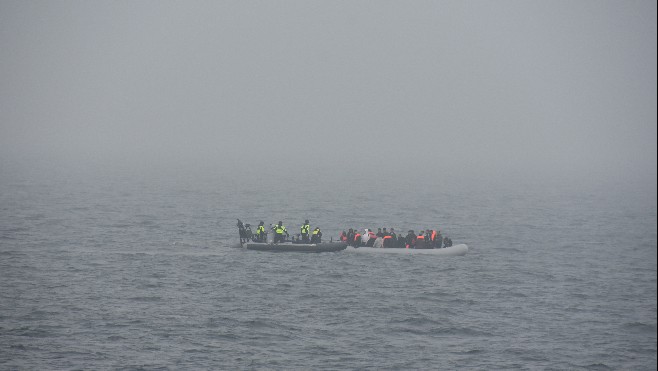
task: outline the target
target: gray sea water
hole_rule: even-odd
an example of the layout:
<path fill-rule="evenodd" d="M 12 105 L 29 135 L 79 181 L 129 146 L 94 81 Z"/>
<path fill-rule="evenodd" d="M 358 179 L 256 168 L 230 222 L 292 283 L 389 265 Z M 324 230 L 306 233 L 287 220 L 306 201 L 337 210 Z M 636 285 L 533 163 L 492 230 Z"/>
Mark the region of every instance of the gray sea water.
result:
<path fill-rule="evenodd" d="M 165 171 L 3 164 L 0 170 L 0 370 L 87 369 L 415 369 L 617 369 L 652 370 L 656 368 L 656 192 L 632 186 L 576 186 L 542 183 L 434 181 L 412 182 L 382 178 L 347 178 L 321 173 L 309 177 L 244 174 L 209 170 Z M 412 229 L 439 228 L 456 243 L 466 243 L 471 251 L 460 257 L 334 253 L 310 254 L 256 252 L 230 248 L 237 241 L 236 217 L 248 223 L 283 221 L 292 232 L 307 218 L 329 238 L 350 227 Z"/>

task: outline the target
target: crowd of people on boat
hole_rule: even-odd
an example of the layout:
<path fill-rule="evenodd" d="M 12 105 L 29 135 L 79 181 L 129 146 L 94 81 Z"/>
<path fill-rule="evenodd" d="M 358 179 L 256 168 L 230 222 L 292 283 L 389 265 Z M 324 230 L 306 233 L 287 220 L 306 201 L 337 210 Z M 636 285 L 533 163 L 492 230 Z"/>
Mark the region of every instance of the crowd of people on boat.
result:
<path fill-rule="evenodd" d="M 430 229 L 421 230 L 417 235 L 413 230 L 409 230 L 405 236 L 403 233 L 397 234 L 394 228 L 378 228 L 377 234 L 371 229 L 365 229 L 361 232 L 355 228 L 351 228 L 347 231 L 342 231 L 339 237 L 340 241 L 345 242 L 352 247 L 399 248 L 432 249 L 437 248 L 446 248 L 452 246 L 452 240 L 447 236 L 443 236 L 440 230 Z M 322 242 L 322 233 L 319 226 L 312 230 L 308 218 L 300 228 L 300 233 L 291 237 L 282 221 L 269 225 L 269 231 L 273 233 L 273 243 L 289 242 L 307 244 L 317 244 Z M 264 222 L 260 221 L 254 233 L 250 224 L 244 224 L 239 218 L 237 225 L 240 236 L 240 243 L 254 242 L 267 243 L 268 231 L 265 227 Z"/>
<path fill-rule="evenodd" d="M 342 231 L 340 235 L 340 240 L 346 242 L 351 246 L 356 247 L 395 248 L 405 248 L 426 249 L 443 248 L 452 246 L 452 241 L 448 236 L 443 236 L 440 230 L 426 229 L 420 231 L 417 235 L 413 230 L 409 230 L 405 236 L 403 233 L 397 234 L 393 227 L 388 230 L 385 228 L 378 228 L 377 234 L 371 229 L 364 229 L 363 234 L 357 228 L 351 228 L 347 231 Z"/>
<path fill-rule="evenodd" d="M 291 237 L 286 228 L 281 221 L 275 224 L 271 224 L 269 229 L 273 234 L 273 243 L 291 242 L 296 243 L 316 244 L 322 242 L 322 230 L 317 226 L 312 232 L 310 228 L 309 220 L 305 220 L 300 229 L 300 233 Z M 267 238 L 268 232 L 265 228 L 263 221 L 260 220 L 255 232 L 251 231 L 251 224 L 245 224 L 238 218 L 237 228 L 238 226 L 240 237 L 240 243 L 253 242 L 259 242 L 263 243 L 267 242 Z"/>

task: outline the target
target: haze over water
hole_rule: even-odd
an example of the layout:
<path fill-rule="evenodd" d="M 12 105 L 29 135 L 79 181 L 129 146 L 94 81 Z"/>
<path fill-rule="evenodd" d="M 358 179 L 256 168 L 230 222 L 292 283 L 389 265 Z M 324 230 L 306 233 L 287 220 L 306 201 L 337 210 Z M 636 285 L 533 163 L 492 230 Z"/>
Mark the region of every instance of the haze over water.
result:
<path fill-rule="evenodd" d="M 7 369 L 135 368 L 414 369 L 455 368 L 652 369 L 656 361 L 656 205 L 646 205 L 641 195 L 616 195 L 595 190 L 582 192 L 551 187 L 493 189 L 479 186 L 455 187 L 448 191 L 422 185 L 394 188 L 366 182 L 281 182 L 270 180 L 243 184 L 210 173 L 174 178 L 133 173 L 128 177 L 92 171 L 3 171 L 0 198 L 1 251 L 0 362 Z M 290 231 L 296 231 L 305 217 L 323 228 L 326 238 L 336 237 L 340 228 L 388 226 L 397 229 L 439 227 L 456 242 L 469 244 L 469 254 L 460 257 L 353 254 L 348 252 L 313 254 L 272 254 L 231 248 L 237 240 L 235 217 L 251 223 L 284 220 Z"/>
<path fill-rule="evenodd" d="M 0 282 L 0 369 L 457 369 L 656 369 L 656 2 L 355 2 L 76 2 L 0 1 Z M 306 218 L 329 238 L 348 228 L 440 229 L 456 243 L 467 243 L 471 251 L 463 257 L 328 254 L 268 254 L 231 248 L 237 240 L 236 217 L 248 223 L 283 221 L 294 232 Z"/>

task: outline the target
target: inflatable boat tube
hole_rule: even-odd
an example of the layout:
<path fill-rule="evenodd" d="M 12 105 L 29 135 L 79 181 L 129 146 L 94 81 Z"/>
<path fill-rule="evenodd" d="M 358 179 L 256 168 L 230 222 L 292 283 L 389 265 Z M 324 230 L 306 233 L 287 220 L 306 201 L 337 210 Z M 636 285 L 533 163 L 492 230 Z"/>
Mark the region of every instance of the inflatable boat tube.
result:
<path fill-rule="evenodd" d="M 248 250 L 266 251 L 275 252 L 310 252 L 314 253 L 325 252 L 332 252 L 344 250 L 347 248 L 347 244 L 343 242 L 331 242 L 315 244 L 285 243 L 280 243 L 276 244 L 270 243 L 262 243 L 251 242 L 242 244 L 242 247 Z"/>
<path fill-rule="evenodd" d="M 390 248 L 384 248 L 362 247 L 356 248 L 349 246 L 346 250 L 347 252 L 369 254 L 393 254 L 432 255 L 455 256 L 465 255 L 468 251 L 468 246 L 465 244 L 458 244 L 447 248 L 425 249 Z"/>

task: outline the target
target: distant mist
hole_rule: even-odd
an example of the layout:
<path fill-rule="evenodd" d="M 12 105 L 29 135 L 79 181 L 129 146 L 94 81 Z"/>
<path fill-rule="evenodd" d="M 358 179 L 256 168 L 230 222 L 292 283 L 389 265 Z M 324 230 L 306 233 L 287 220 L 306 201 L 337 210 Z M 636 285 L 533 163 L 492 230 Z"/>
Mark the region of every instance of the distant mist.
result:
<path fill-rule="evenodd" d="M 40 159 L 57 164 L 88 162 L 110 166 L 179 167 L 202 166 L 232 173 L 230 169 L 307 174 L 396 174 L 409 177 L 424 174 L 429 180 L 456 177 L 467 179 L 560 179 L 577 182 L 618 181 L 642 184 L 656 192 L 656 1 L 413 1 L 313 1 L 253 2 L 159 1 L 1 1 L 0 10 L 0 154 L 3 164 L 26 159 Z"/>

